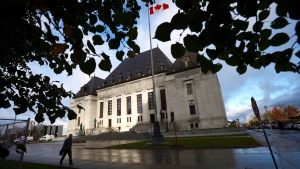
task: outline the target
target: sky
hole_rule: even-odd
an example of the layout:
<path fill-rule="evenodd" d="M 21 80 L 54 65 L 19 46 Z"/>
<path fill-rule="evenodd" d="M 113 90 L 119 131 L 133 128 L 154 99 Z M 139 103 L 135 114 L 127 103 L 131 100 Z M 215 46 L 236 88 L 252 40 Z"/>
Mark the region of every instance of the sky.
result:
<path fill-rule="evenodd" d="M 227 65 L 222 61 L 216 60 L 224 66 L 217 74 L 220 82 L 228 121 L 239 119 L 242 124 L 248 121 L 254 116 L 251 105 L 250 97 L 254 97 L 257 103 L 261 116 L 265 111 L 264 106 L 267 106 L 268 111 L 276 105 L 281 105 L 285 106 L 290 105 L 300 109 L 300 75 L 291 72 L 275 73 L 274 64 L 270 64 L 268 67 L 257 70 L 248 66 L 245 74 L 239 75 L 236 71 L 236 67 L 231 67 Z M 64 84 L 65 89 L 74 93 L 77 93 L 81 87 L 89 81 L 90 77 L 80 71 L 79 67 L 74 71 L 72 76 L 67 76 L 66 71 L 58 75 L 54 74 L 52 70 L 45 66 L 41 66 L 36 63 L 30 63 L 29 65 L 34 73 L 38 74 L 42 74 L 50 77 L 52 81 L 59 81 Z M 138 23 L 138 37 L 136 42 L 141 48 L 140 52 L 150 50 L 150 42 L 149 35 L 147 9 L 144 4 L 140 4 L 142 9 Z M 150 16 L 151 30 L 151 37 L 154 37 L 156 27 L 163 22 L 170 22 L 173 15 L 178 12 L 178 8 L 173 4 L 171 0 L 159 0 L 155 3 L 165 3 L 169 4 L 169 9 L 154 14 Z M 182 31 L 174 31 L 171 35 L 171 41 L 167 42 L 162 42 L 152 39 L 152 46 L 153 48 L 158 46 L 173 63 L 175 59 L 172 56 L 170 50 L 171 45 L 178 41 L 183 42 L 179 35 Z M 110 55 L 113 67 L 111 71 L 121 62 L 114 57 L 115 50 L 110 50 L 107 45 L 96 48 L 97 53 L 105 52 L 106 54 Z M 0 109 L 0 118 L 14 118 L 14 113 L 11 107 L 8 109 Z M 64 125 L 64 133 L 66 133 L 67 127 L 67 116 L 61 119 L 59 117 L 53 125 Z M 109 72 L 102 71 L 97 67 L 94 75 L 104 79 L 108 76 Z M 29 118 L 34 119 L 34 112 L 27 112 L 17 116 L 17 119 L 25 119 Z M 284 30 L 292 35 L 295 27 L 291 25 L 291 29 Z M 70 106 L 70 99 L 64 99 L 63 102 L 66 106 Z M 295 63 L 299 63 L 299 58 L 293 56 L 291 60 Z M 44 124 L 49 125 L 51 124 L 46 116 Z M 186 31 L 183 34 L 191 33 L 192 32 Z M 85 39 L 91 39 L 91 35 Z M 101 60 L 96 60 L 97 64 Z M 269 52 L 273 52 L 271 48 Z"/>

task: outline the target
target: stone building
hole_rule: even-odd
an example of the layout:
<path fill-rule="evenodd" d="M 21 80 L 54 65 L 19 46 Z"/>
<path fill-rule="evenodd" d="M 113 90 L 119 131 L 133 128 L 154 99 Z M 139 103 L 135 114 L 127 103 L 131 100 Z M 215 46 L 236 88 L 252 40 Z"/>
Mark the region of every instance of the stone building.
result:
<path fill-rule="evenodd" d="M 174 121 L 178 130 L 206 129 L 211 128 L 219 128 L 226 127 L 227 123 L 227 119 L 220 85 L 216 74 L 209 73 L 203 74 L 196 60 L 196 53 L 186 52 L 184 56 L 176 60 L 173 64 L 164 53 L 157 47 L 152 50 L 155 88 L 155 98 L 153 91 L 152 73 L 150 51 L 142 52 L 134 58 L 126 58 L 104 79 L 93 77 L 79 90 L 71 101 L 70 106 L 77 114 L 77 119 L 68 121 L 68 126 L 67 133 L 76 135 L 83 134 L 95 134 L 112 130 L 121 131 L 152 132 L 152 125 L 155 120 L 159 120 L 162 132 L 168 131 L 173 129 L 174 123 L 171 123 L 171 119 L 170 112 L 174 114 Z M 154 110 L 154 100 L 156 100 L 157 111 Z M 79 109 L 76 105 L 79 105 L 85 109 Z"/>

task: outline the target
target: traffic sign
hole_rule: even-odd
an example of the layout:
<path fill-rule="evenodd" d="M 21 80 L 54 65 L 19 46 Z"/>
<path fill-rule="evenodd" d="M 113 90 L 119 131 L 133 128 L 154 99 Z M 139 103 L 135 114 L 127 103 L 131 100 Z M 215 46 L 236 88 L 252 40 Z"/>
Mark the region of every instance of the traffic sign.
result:
<path fill-rule="evenodd" d="M 252 97 L 251 98 L 251 102 L 254 113 L 257 118 L 260 119 L 260 115 L 259 110 L 256 103 L 255 99 Z"/>

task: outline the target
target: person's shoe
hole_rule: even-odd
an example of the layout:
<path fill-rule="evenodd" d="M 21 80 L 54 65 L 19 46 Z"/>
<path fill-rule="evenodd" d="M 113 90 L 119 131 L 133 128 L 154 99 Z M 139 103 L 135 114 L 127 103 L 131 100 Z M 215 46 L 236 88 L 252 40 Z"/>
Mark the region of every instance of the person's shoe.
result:
<path fill-rule="evenodd" d="M 60 160 L 60 165 L 62 165 L 62 162 Z"/>
<path fill-rule="evenodd" d="M 73 166 L 73 163 L 71 163 L 70 166 Z"/>

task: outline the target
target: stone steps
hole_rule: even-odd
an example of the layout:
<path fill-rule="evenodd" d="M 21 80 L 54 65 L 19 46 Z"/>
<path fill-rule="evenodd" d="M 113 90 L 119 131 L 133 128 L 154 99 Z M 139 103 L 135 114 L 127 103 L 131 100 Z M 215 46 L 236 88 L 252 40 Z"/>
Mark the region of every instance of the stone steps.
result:
<path fill-rule="evenodd" d="M 80 136 L 73 140 L 133 140 L 146 139 L 150 139 L 151 137 L 152 136 L 148 133 L 135 133 L 130 131 L 128 132 L 110 132 L 104 133 L 97 135 Z"/>

